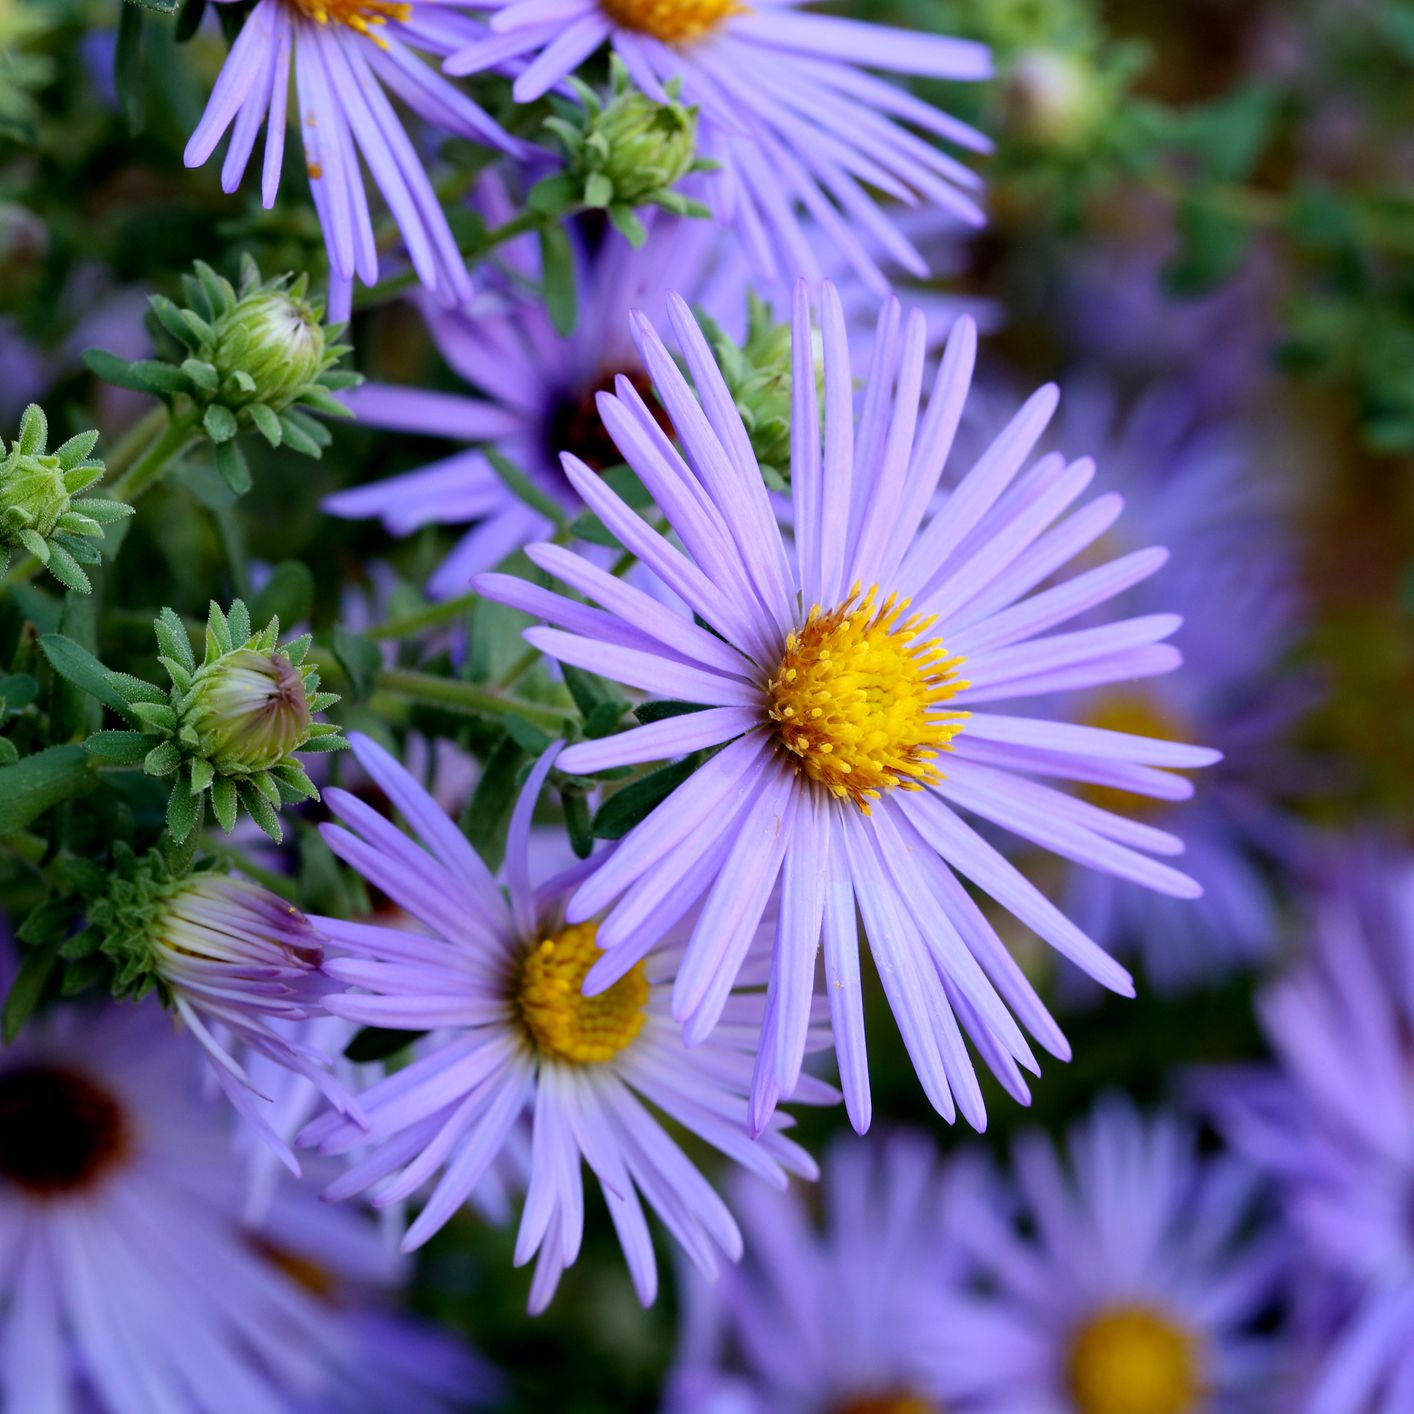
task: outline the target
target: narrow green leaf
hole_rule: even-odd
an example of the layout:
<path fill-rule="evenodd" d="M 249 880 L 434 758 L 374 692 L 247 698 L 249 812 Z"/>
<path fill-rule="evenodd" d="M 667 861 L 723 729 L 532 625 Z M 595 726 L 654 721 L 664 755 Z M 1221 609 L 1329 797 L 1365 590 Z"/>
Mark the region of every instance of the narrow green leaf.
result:
<path fill-rule="evenodd" d="M 97 780 L 87 753 L 82 745 L 76 743 L 49 748 L 24 758 L 15 764 L 0 768 L 0 839 L 27 828 L 32 822 L 50 808 L 90 789 Z"/>
<path fill-rule="evenodd" d="M 620 839 L 645 818 L 674 790 L 690 777 L 698 764 L 698 757 L 694 755 L 659 769 L 633 782 L 610 797 L 597 811 L 593 820 L 593 832 L 597 838 L 614 840 Z"/>

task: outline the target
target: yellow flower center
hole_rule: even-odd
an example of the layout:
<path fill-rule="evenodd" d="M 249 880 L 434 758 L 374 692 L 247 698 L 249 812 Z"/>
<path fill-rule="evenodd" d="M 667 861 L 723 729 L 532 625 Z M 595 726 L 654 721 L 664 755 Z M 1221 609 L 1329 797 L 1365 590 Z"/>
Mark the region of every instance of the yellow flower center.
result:
<path fill-rule="evenodd" d="M 890 596 L 878 604 L 876 585 L 862 594 L 857 584 L 843 603 L 825 613 L 813 606 L 803 627 L 789 637 L 779 665 L 767 683 L 767 710 L 780 748 L 797 758 L 796 768 L 837 797 L 852 799 L 867 815 L 870 801 L 892 787 L 916 790 L 943 779 L 933 762 L 960 730 L 968 713 L 938 709 L 968 684 L 955 676 L 964 659 L 946 655 L 940 638 L 923 638 L 934 619 L 906 613 L 910 601 Z"/>
<path fill-rule="evenodd" d="M 630 1045 L 644 1026 L 649 992 L 645 966 L 641 962 L 604 992 L 591 998 L 582 994 L 584 978 L 602 953 L 596 943 L 596 927 L 591 922 L 568 927 L 534 945 L 522 963 L 515 994 L 518 1011 L 531 1038 L 542 1055 L 580 1064 L 602 1063 L 613 1059 Z"/>
<path fill-rule="evenodd" d="M 295 8 L 308 18 L 322 25 L 332 22 L 342 24 L 371 39 L 381 47 L 386 48 L 386 41 L 373 31 L 373 27 L 386 25 L 389 21 L 406 22 L 411 19 L 413 7 L 411 0 L 290 0 Z"/>
<path fill-rule="evenodd" d="M 1169 709 L 1143 690 L 1121 689 L 1103 697 L 1085 719 L 1085 724 L 1093 727 L 1170 742 L 1180 742 L 1193 739 L 1183 722 Z M 1161 813 L 1169 802 L 1104 785 L 1085 785 L 1082 793 L 1088 801 L 1105 809 L 1139 817 Z"/>
<path fill-rule="evenodd" d="M 610 21 L 622 27 L 642 32 L 668 44 L 690 43 L 704 37 L 729 17 L 747 12 L 749 7 L 738 0 L 600 0 L 603 11 Z"/>
<path fill-rule="evenodd" d="M 1166 1316 L 1148 1308 L 1119 1306 L 1103 1309 L 1077 1330 L 1070 1351 L 1067 1374 L 1070 1392 L 1079 1414 L 1186 1414 L 1198 1408 L 1203 1392 L 1198 1348 L 1194 1336 Z"/>

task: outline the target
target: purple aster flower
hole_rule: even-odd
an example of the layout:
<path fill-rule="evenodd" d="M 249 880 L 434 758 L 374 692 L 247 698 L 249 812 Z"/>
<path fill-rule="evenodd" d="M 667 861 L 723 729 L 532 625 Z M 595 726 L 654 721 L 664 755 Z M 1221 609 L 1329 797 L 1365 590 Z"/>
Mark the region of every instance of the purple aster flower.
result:
<path fill-rule="evenodd" d="M 530 102 L 560 83 L 607 39 L 643 92 L 663 102 L 667 82 L 681 80 L 681 101 L 699 107 L 699 150 L 723 165 L 701 188 L 718 217 L 738 230 L 754 268 L 769 279 L 821 274 L 802 219 L 807 216 L 881 294 L 889 287 L 873 253 L 880 251 L 918 275 L 927 265 L 869 190 L 911 205 L 921 198 L 975 225 L 984 218 L 969 194 L 980 182 L 969 169 L 919 136 L 918 132 L 979 152 L 990 148 L 984 136 L 868 71 L 975 82 L 991 75 L 990 55 L 981 44 L 801 11 L 802 0 L 479 0 L 480 8 L 492 10 L 491 34 L 464 47 L 446 62 L 447 73 L 462 74 L 529 59 L 514 88 L 517 100 Z"/>
<path fill-rule="evenodd" d="M 1167 989 L 1200 981 L 1236 964 L 1251 964 L 1269 955 L 1281 933 L 1269 865 L 1301 855 L 1305 833 L 1275 804 L 1281 790 L 1299 783 L 1302 767 L 1287 744 L 1290 727 L 1313 700 L 1312 683 L 1281 670 L 1300 626 L 1295 559 L 1282 508 L 1235 424 L 1203 424 L 1187 391 L 1169 384 L 1150 391 L 1121 419 L 1109 389 L 1092 383 L 1072 392 L 1051 443 L 1097 450 L 1102 488 L 1124 493 L 1126 512 L 1107 537 L 1110 553 L 1133 552 L 1161 537 L 1172 555 L 1164 570 L 1127 590 L 1115 607 L 1137 616 L 1162 611 L 1169 603 L 1183 606 L 1184 622 L 1175 639 L 1187 665 L 1183 674 L 1108 685 L 1076 696 L 1072 716 L 1077 722 L 1171 740 L 1202 740 L 1224 753 L 1196 800 L 1192 780 L 1173 773 L 1153 773 L 1151 798 L 1122 794 L 1107 786 L 1082 790 L 1085 799 L 1120 809 L 1185 839 L 1185 869 L 1204 889 L 1196 904 L 1129 887 L 1110 876 L 1072 868 L 1064 906 L 1081 928 L 1118 954 L 1139 951 L 1153 983 Z"/>
<path fill-rule="evenodd" d="M 1014 1185 L 996 1184 L 989 1203 L 979 1201 L 955 1233 L 978 1269 L 974 1289 L 951 1292 L 936 1328 L 934 1351 L 946 1407 L 998 1414 L 1242 1414 L 1259 1407 L 1270 1365 L 1268 1344 L 1253 1334 L 1256 1321 L 1273 1299 L 1280 1276 L 1279 1241 L 1270 1230 L 1251 1231 L 1258 1197 L 1258 1177 L 1230 1155 L 1199 1157 L 1195 1135 L 1171 1115 L 1144 1119 L 1127 1102 L 1110 1099 L 1070 1133 L 1065 1165 L 1048 1139 L 1036 1134 L 1017 1143 L 1011 1168 Z"/>
<path fill-rule="evenodd" d="M 196 1051 L 147 1003 L 140 1007 L 58 1008 L 32 1021 L 18 1043 L 0 1051 L 0 1401 L 14 1412 L 91 1408 L 111 1414 L 180 1410 L 205 1414 L 372 1413 L 392 1406 L 377 1396 L 395 1378 L 418 1409 L 439 1410 L 475 1392 L 482 1367 L 461 1348 L 427 1328 L 388 1317 L 373 1296 L 396 1275 L 387 1258 L 374 1259 L 367 1234 L 333 1230 L 328 1211 L 310 1189 L 290 1190 L 258 1231 L 243 1227 L 244 1180 L 231 1158 L 225 1116 L 201 1098 Z M 308 1258 L 322 1260 L 328 1280 L 312 1283 Z M 304 1262 L 274 1260 L 282 1251 Z"/>
<path fill-rule="evenodd" d="M 1034 592 L 1111 527 L 1121 507 L 1113 495 L 1072 510 L 1093 478 L 1093 464 L 1050 455 L 1023 470 L 1058 401 L 1054 387 L 1038 391 L 934 515 L 927 515 L 966 398 L 975 352 L 975 327 L 961 319 L 949 339 L 926 410 L 921 410 L 926 321 L 886 303 L 858 419 L 841 302 L 827 284 L 822 313 L 824 423 L 821 437 L 810 313 L 803 283 L 795 310 L 791 483 L 794 557 L 788 554 L 745 434 L 702 333 L 680 299 L 670 318 L 696 393 L 647 321 L 634 321 L 639 353 L 686 452 L 680 458 L 629 379 L 598 400 L 605 427 L 686 548 L 655 532 L 578 459 L 565 457 L 566 475 L 597 515 L 708 627 L 684 618 L 558 546 L 531 546 L 532 561 L 602 606 L 598 609 L 503 575 L 482 576 L 482 592 L 555 624 L 525 633 L 547 655 L 702 708 L 565 751 L 563 769 L 588 773 L 706 750 L 716 753 L 630 833 L 569 901 L 570 923 L 603 913 L 590 993 L 615 985 L 696 898 L 705 900 L 674 984 L 673 1011 L 693 1044 L 711 1035 L 779 878 L 780 906 L 752 1116 L 759 1123 L 799 1075 L 820 947 L 846 1101 L 858 1130 L 870 1121 L 856 914 L 858 906 L 886 994 L 927 1095 L 940 1113 L 983 1125 L 985 1112 L 963 1031 L 1016 1099 L 1029 1096 L 1019 1067 L 1037 1068 L 1014 1014 L 1052 1055 L 1067 1055 L 1065 1040 L 961 880 L 967 878 L 1102 984 L 1131 993 L 1130 977 L 961 818 L 965 810 L 1062 856 L 1183 898 L 1198 887 L 1159 859 L 1183 849 L 1173 835 L 1064 794 L 1032 777 L 1078 779 L 1151 793 L 1150 768 L 1208 765 L 1213 751 L 988 709 L 983 705 L 1149 676 L 1177 666 L 1178 652 L 1163 643 L 1180 621 L 1165 613 L 1053 633 L 1161 566 L 1163 550 L 1142 550 Z"/>
<path fill-rule="evenodd" d="M 623 373 L 647 390 L 641 362 L 628 335 L 630 311 L 641 309 L 654 321 L 666 317 L 668 291 L 679 290 L 734 339 L 744 339 L 752 273 L 738 252 L 724 249 L 711 223 L 653 215 L 646 244 L 637 251 L 612 234 L 591 254 L 577 247 L 584 304 L 575 333 L 565 338 L 556 332 L 542 304 L 513 291 L 485 293 L 472 307 L 451 312 L 423 302 L 428 328 L 443 358 L 480 396 L 367 383 L 345 397 L 361 423 L 483 445 L 514 463 L 572 519 L 585 508 L 559 465 L 559 453 L 569 451 L 598 471 L 620 460 L 599 421 L 594 398 Z M 493 568 L 514 552 L 554 531 L 549 520 L 513 492 L 478 445 L 414 471 L 334 493 L 323 500 L 324 509 L 342 517 L 378 516 L 393 535 L 405 536 L 427 524 L 472 525 L 433 576 L 427 588 L 435 598 L 461 594 L 473 574 Z M 842 287 L 853 333 L 866 350 L 877 303 L 855 279 Z M 940 342 L 962 309 L 962 300 L 933 292 L 925 294 L 931 340 Z M 511 214 L 503 192 L 483 185 L 482 204 L 490 220 L 503 221 Z M 517 248 L 510 256 L 514 268 L 538 287 L 538 267 L 531 251 Z M 859 316 L 866 301 L 872 306 L 867 325 Z"/>
<path fill-rule="evenodd" d="M 273 206 L 281 178 L 288 113 L 290 65 L 293 57 L 299 122 L 311 192 L 323 228 L 330 265 L 330 317 L 337 322 L 348 318 L 354 276 L 371 286 L 379 279 L 379 260 L 360 161 L 366 164 L 399 228 L 418 279 L 446 305 L 470 299 L 472 283 L 424 164 L 388 99 L 389 92 L 435 129 L 481 144 L 519 153 L 522 146 L 456 87 L 427 65 L 415 51 L 445 56 L 485 32 L 479 24 L 455 10 L 475 0 L 260 0 L 243 25 L 184 155 L 188 167 L 204 165 L 229 128 L 231 137 L 221 175 L 223 189 L 233 192 L 241 183 L 262 122 L 267 125 L 262 176 L 262 204 Z"/>
<path fill-rule="evenodd" d="M 640 1299 L 649 1304 L 656 1293 L 656 1267 L 640 1195 L 704 1273 L 716 1274 L 718 1250 L 736 1259 L 741 1238 L 728 1209 L 648 1106 L 760 1176 L 785 1186 L 787 1171 L 814 1177 L 813 1161 L 773 1123 L 759 1143 L 745 1134 L 752 1040 L 762 1017 L 760 991 L 733 997 L 721 1037 L 689 1055 L 667 1013 L 677 950 L 668 945 L 589 999 L 580 984 L 599 953 L 593 922 L 564 923 L 563 896 L 586 866 L 537 887 L 531 882 L 528 853 L 531 815 L 555 754 L 543 755 L 522 791 L 510 826 L 503 889 L 437 805 L 387 753 L 366 737 L 350 739 L 356 758 L 408 821 L 416 842 L 346 791 L 330 790 L 325 799 L 350 828 L 324 826 L 330 848 L 429 930 L 422 936 L 370 924 L 320 920 L 350 957 L 329 962 L 331 973 L 364 990 L 328 999 L 329 1009 L 362 1024 L 434 1032 L 413 1061 L 360 1096 L 370 1127 L 331 1114 L 308 1127 L 301 1139 L 336 1155 L 368 1145 L 370 1151 L 325 1191 L 335 1199 L 373 1188 L 376 1207 L 398 1202 L 437 1182 L 402 1243 L 406 1251 L 424 1244 L 472 1195 L 493 1164 L 529 1129 L 528 1185 L 516 1249 L 517 1265 L 540 1253 L 529 1304 L 541 1311 L 580 1247 L 584 1212 L 581 1158 L 598 1179 Z M 806 1102 L 831 1100 L 830 1088 L 813 1081 L 801 1091 Z"/>
<path fill-rule="evenodd" d="M 1414 1033 L 1414 860 L 1364 839 L 1336 851 L 1312 909 L 1311 952 L 1261 997 L 1258 1010 L 1278 1067 L 1232 1077 L 1212 1095 L 1220 1127 L 1232 1145 L 1260 1167 L 1276 1184 L 1301 1261 L 1294 1284 L 1298 1299 L 1292 1356 L 1310 1377 L 1304 1395 L 1289 1406 L 1306 1414 L 1391 1414 L 1414 1407 Z"/>
<path fill-rule="evenodd" d="M 330 1069 L 330 1056 L 304 1038 L 297 1024 L 319 1013 L 332 983 L 322 970 L 325 940 L 300 911 L 263 887 L 245 879 L 209 873 L 194 875 L 169 888 L 152 911 L 150 923 L 143 914 L 133 928 L 148 953 L 152 975 L 210 1060 L 214 1077 L 230 1101 L 296 1175 L 300 1169 L 291 1149 L 279 1132 L 265 1094 L 240 1059 L 255 1054 L 311 1083 L 342 1112 L 357 1114 L 357 1108 Z M 127 906 L 129 894 L 119 891 L 109 906 L 116 912 Z"/>
<path fill-rule="evenodd" d="M 688 1272 L 683 1293 L 684 1334 L 664 1405 L 665 1414 L 936 1414 L 941 1408 L 935 1354 L 947 1287 L 962 1277 L 949 1229 L 968 1211 L 973 1165 L 941 1169 L 933 1146 L 915 1136 L 898 1135 L 878 1147 L 835 1141 L 822 1168 L 823 1221 L 818 1231 L 800 1193 L 779 1194 L 750 1181 L 737 1184 L 737 1200 L 746 1237 L 746 1258 L 711 1288 Z"/>

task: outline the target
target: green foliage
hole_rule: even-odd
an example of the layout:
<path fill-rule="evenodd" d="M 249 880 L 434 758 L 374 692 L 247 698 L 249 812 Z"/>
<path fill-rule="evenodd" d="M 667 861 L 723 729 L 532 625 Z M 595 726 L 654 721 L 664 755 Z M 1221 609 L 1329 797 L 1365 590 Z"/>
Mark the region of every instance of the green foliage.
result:
<path fill-rule="evenodd" d="M 621 60 L 612 58 L 610 89 L 606 100 L 578 79 L 572 81 L 579 105 L 554 98 L 555 115 L 544 126 L 560 140 L 567 158 L 564 171 L 542 180 L 529 195 L 530 210 L 556 218 L 580 208 L 603 210 L 617 230 L 635 246 L 641 246 L 648 234 L 634 209 L 653 205 L 677 215 L 706 217 L 708 208 L 674 189 L 689 174 L 715 169 L 716 164 L 696 155 L 698 109 L 678 102 L 679 82 L 669 83 L 666 103 L 655 102 L 634 87 Z"/>

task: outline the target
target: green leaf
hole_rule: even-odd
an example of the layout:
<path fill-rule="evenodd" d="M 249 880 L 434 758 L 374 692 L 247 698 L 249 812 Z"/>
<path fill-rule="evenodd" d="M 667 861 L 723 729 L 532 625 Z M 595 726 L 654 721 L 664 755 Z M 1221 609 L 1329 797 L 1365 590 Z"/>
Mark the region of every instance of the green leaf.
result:
<path fill-rule="evenodd" d="M 228 777 L 215 777 L 211 784 L 211 795 L 213 811 L 221 827 L 226 834 L 230 834 L 234 828 L 238 809 L 237 793 L 235 783 Z"/>
<path fill-rule="evenodd" d="M 40 640 L 40 646 L 53 669 L 63 677 L 127 720 L 134 721 L 129 705 L 113 684 L 111 674 L 96 657 L 71 639 L 61 634 L 44 634 Z"/>
<path fill-rule="evenodd" d="M 382 653 L 377 643 L 363 635 L 336 624 L 333 633 L 334 651 L 350 682 L 355 700 L 362 700 L 372 692 L 376 675 L 382 666 Z"/>
<path fill-rule="evenodd" d="M 175 14 L 181 0 L 126 0 L 127 4 L 167 15 Z"/>
<path fill-rule="evenodd" d="M 507 734 L 486 759 L 482 775 L 463 813 L 463 828 L 469 840 L 490 869 L 497 870 L 503 856 L 505 833 L 516 798 L 516 776 L 525 753 L 516 741 Z"/>
<path fill-rule="evenodd" d="M 279 418 L 268 406 L 262 403 L 254 403 L 249 408 L 251 421 L 272 447 L 278 447 L 283 439 L 283 432 Z"/>
<path fill-rule="evenodd" d="M 277 812 L 259 791 L 249 784 L 240 786 L 239 793 L 241 803 L 261 830 L 276 843 L 283 841 L 283 833 Z"/>
<path fill-rule="evenodd" d="M 597 838 L 615 840 L 620 839 L 639 823 L 676 788 L 689 778 L 700 762 L 695 754 L 651 773 L 628 785 L 610 797 L 597 811 L 593 820 L 593 833 Z"/>
<path fill-rule="evenodd" d="M 357 1063 L 374 1063 L 388 1059 L 400 1052 L 428 1032 L 421 1031 L 400 1030 L 369 1026 L 361 1029 L 354 1035 L 343 1052 L 344 1058 Z"/>
<path fill-rule="evenodd" d="M 153 776 L 166 776 L 177 770 L 181 763 L 181 752 L 175 743 L 169 740 L 161 742 L 151 750 L 143 760 L 143 769 L 146 774 Z"/>
<path fill-rule="evenodd" d="M 541 755 L 550 745 L 553 738 L 535 725 L 514 714 L 505 716 L 504 723 L 508 735 L 523 749 L 533 755 Z"/>
<path fill-rule="evenodd" d="M 215 465 L 222 480 L 233 495 L 240 496 L 248 492 L 253 484 L 247 461 L 238 443 L 234 440 L 217 442 L 215 449 Z"/>
<path fill-rule="evenodd" d="M 97 780 L 87 753 L 82 745 L 75 743 L 50 748 L 31 755 L 13 765 L 0 768 L 0 838 L 22 831 L 48 809 L 90 789 Z"/>
<path fill-rule="evenodd" d="M 219 445 L 229 441 L 236 436 L 237 422 L 234 412 L 222 404 L 214 403 L 207 407 L 203 420 L 203 426 L 211 440 Z"/>
<path fill-rule="evenodd" d="M 593 848 L 593 832 L 586 797 L 576 792 L 564 791 L 561 796 L 566 825 L 572 849 L 578 858 L 588 858 Z"/>
<path fill-rule="evenodd" d="M 204 796 L 191 794 L 186 776 L 179 774 L 174 784 L 168 803 L 166 819 L 167 828 L 174 842 L 180 844 L 192 834 L 204 812 Z"/>
<path fill-rule="evenodd" d="M 573 252 L 566 228 L 559 223 L 542 226 L 539 233 L 544 301 L 554 327 L 563 338 L 574 332 L 578 318 L 576 280 Z"/>
<path fill-rule="evenodd" d="M 662 699 L 641 704 L 633 709 L 633 714 L 642 725 L 689 713 L 705 710 L 705 704 L 694 703 L 668 699 Z"/>
<path fill-rule="evenodd" d="M 3 1008 L 3 1039 L 8 1046 L 14 1042 L 38 1005 L 59 959 L 57 949 L 45 948 L 30 952 L 26 955 L 12 984 Z"/>
<path fill-rule="evenodd" d="M 18 749 L 13 742 L 6 738 L 0 738 L 0 767 L 12 765 L 19 759 Z"/>
<path fill-rule="evenodd" d="M 50 573 L 67 588 L 75 592 L 85 594 L 91 593 L 92 586 L 86 574 L 69 550 L 56 540 L 51 540 L 49 544 L 49 554 L 48 567 Z"/>
<path fill-rule="evenodd" d="M 561 668 L 566 685 L 582 717 L 588 718 L 594 710 L 603 704 L 614 700 L 615 695 L 602 678 L 569 664 L 562 664 Z"/>
<path fill-rule="evenodd" d="M 134 731 L 104 730 L 90 735 L 83 744 L 89 754 L 101 760 L 121 764 L 139 764 L 161 742 L 157 735 Z"/>
<path fill-rule="evenodd" d="M 154 623 L 154 627 L 161 656 L 171 659 L 189 672 L 195 671 L 196 663 L 189 633 L 179 616 L 169 607 L 164 607 Z"/>

